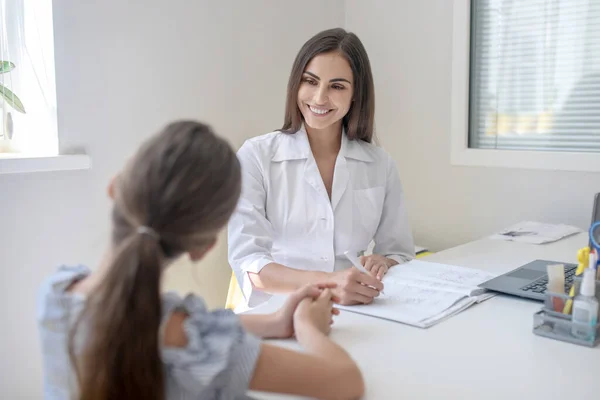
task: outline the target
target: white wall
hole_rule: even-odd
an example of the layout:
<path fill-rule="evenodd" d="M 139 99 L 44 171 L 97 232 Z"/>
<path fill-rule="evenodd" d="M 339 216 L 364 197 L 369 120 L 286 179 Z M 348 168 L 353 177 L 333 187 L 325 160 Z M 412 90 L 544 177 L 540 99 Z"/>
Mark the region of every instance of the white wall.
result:
<path fill-rule="evenodd" d="M 569 223 L 585 228 L 589 227 L 594 192 L 600 191 L 600 174 L 473 167 L 455 167 L 450 164 L 450 113 L 452 42 L 452 0 L 380 0 L 373 2 L 346 0 L 346 28 L 354 32 L 360 37 L 368 51 L 374 72 L 377 104 L 376 109 L 377 130 L 383 145 L 396 159 L 403 180 L 416 242 L 438 250 L 472 240 L 524 219 Z"/>
<path fill-rule="evenodd" d="M 0 347 L 0 399 L 41 399 L 41 370 L 37 328 L 35 324 L 35 293 L 43 277 L 62 263 L 83 263 L 94 265 L 107 243 L 109 203 L 105 195 L 105 185 L 141 140 L 173 118 L 188 117 L 208 121 L 237 147 L 246 138 L 276 129 L 282 124 L 286 83 L 293 59 L 302 43 L 319 30 L 344 25 L 343 0 L 306 0 L 302 2 L 273 0 L 223 1 L 104 0 L 100 1 L 54 0 L 55 44 L 61 149 L 84 147 L 93 159 L 93 169 L 89 171 L 17 175 L 0 175 L 0 235 L 2 242 L 0 258 L 0 308 L 2 320 Z M 223 241 L 206 261 L 195 268 L 201 284 L 195 284 L 189 263 L 180 267 L 180 274 L 169 274 L 168 286 L 183 290 L 200 290 L 212 306 L 224 305 L 230 271 L 226 259 L 226 250 Z"/>
<path fill-rule="evenodd" d="M 94 159 L 92 171 L 0 176 L 0 236 L 3 244 L 0 255 L 0 308 L 3 323 L 0 344 L 0 398 L 21 399 L 40 398 L 41 371 L 37 331 L 34 318 L 36 290 L 42 278 L 61 263 L 95 264 L 107 241 L 109 204 L 104 195 L 105 185 L 140 141 L 170 119 L 189 116 L 209 121 L 237 147 L 246 138 L 277 128 L 282 122 L 286 81 L 295 54 L 304 41 L 321 29 L 344 25 L 359 35 L 367 48 L 374 70 L 377 93 L 377 129 L 384 146 L 396 159 L 403 178 L 416 240 L 437 250 L 468 241 L 525 218 L 587 226 L 593 192 L 600 191 L 600 174 L 590 174 L 450 166 L 451 0 L 379 0 L 375 3 L 360 0 L 250 1 L 172 1 L 146 0 L 85 2 L 74 0 L 54 0 L 59 126 L 62 150 L 83 146 Z M 206 262 L 194 267 L 201 284 L 195 283 L 190 264 L 181 265 L 178 274 L 169 274 L 168 287 L 201 291 L 212 306 L 223 305 L 229 274 L 223 241 Z"/>

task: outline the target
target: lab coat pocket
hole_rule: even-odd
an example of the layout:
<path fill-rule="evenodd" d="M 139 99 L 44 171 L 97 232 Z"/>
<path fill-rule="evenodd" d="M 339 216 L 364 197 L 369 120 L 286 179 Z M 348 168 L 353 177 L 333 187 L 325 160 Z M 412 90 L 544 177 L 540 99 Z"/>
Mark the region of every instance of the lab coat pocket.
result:
<path fill-rule="evenodd" d="M 381 187 L 376 187 L 364 189 L 357 189 L 353 191 L 354 199 L 354 208 L 353 235 L 355 240 L 366 243 L 370 242 L 373 238 L 375 234 L 381 218 L 385 196 L 385 189 L 382 185 Z"/>

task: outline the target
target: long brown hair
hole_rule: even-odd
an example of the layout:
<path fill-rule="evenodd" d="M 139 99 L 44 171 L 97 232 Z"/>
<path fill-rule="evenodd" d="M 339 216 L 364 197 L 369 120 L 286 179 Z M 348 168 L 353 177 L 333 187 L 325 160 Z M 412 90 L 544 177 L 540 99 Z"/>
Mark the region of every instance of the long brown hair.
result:
<path fill-rule="evenodd" d="M 354 81 L 354 93 L 352 105 L 342 122 L 347 135 L 349 139 L 359 139 L 370 143 L 373 139 L 374 131 L 374 121 L 375 101 L 373 77 L 367 53 L 361 41 L 354 33 L 348 32 L 341 28 L 337 28 L 323 31 L 315 35 L 304 44 L 296 56 L 288 82 L 284 122 L 281 132 L 294 133 L 299 130 L 303 122 L 303 118 L 297 104 L 298 92 L 303 74 L 308 63 L 316 56 L 323 53 L 338 52 L 347 60 L 352 70 Z"/>
<path fill-rule="evenodd" d="M 116 181 L 115 203 L 112 212 L 113 229 L 112 234 L 113 253 L 110 267 L 102 282 L 89 296 L 84 309 L 73 328 L 69 340 L 69 353 L 77 376 L 80 400 L 165 399 L 165 383 L 159 349 L 159 330 L 162 314 L 160 290 L 161 275 L 166 265 L 175 258 L 189 250 L 204 250 L 212 243 L 233 212 L 240 194 L 240 167 L 236 155 L 227 142 L 217 137 L 207 125 L 190 121 L 180 121 L 169 125 L 143 145 Z M 79 326 L 85 332 L 83 344 L 75 343 L 75 333 Z"/>

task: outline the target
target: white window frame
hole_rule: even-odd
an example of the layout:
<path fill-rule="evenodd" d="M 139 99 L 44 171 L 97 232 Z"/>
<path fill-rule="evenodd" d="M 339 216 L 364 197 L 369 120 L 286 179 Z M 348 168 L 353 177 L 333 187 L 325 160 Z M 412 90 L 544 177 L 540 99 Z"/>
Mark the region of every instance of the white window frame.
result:
<path fill-rule="evenodd" d="M 451 164 L 458 166 L 497 167 L 524 169 L 574 171 L 600 172 L 600 153 L 535 151 L 501 150 L 481 149 L 469 148 L 468 142 L 469 138 L 469 92 L 470 74 L 471 0 L 453 0 L 452 75 L 451 104 Z"/>
<path fill-rule="evenodd" d="M 0 175 L 5 174 L 40 172 L 74 170 L 83 170 L 91 168 L 91 158 L 85 154 L 56 154 L 56 149 L 49 149 L 48 154 L 41 153 L 30 153 L 26 151 L 22 153 L 0 153 Z M 54 125 L 51 130 L 56 132 L 58 141 L 60 139 L 60 134 Z M 53 49 L 44 48 L 49 54 L 53 54 Z M 48 57 L 51 62 L 54 62 L 54 57 Z M 54 118 L 54 124 L 56 124 L 56 115 Z M 52 75 L 54 69 L 51 68 Z M 52 6 L 52 1 L 49 5 Z"/>

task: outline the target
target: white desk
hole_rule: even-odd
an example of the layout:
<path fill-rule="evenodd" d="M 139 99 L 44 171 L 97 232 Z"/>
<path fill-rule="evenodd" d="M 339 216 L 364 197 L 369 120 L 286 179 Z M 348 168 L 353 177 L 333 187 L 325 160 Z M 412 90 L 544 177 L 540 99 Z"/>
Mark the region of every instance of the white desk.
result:
<path fill-rule="evenodd" d="M 364 399 L 374 400 L 419 399 L 471 399 L 584 400 L 600 398 L 600 348 L 591 349 L 537 336 L 532 333 L 533 314 L 541 307 L 541 303 L 513 297 L 501 295 L 474 306 L 459 314 L 428 329 L 422 329 L 343 311 L 336 321 L 330 337 L 346 349 L 358 363 L 364 375 L 367 390 Z M 549 245 L 532 245 L 484 239 L 431 255 L 426 260 L 480 269 L 502 274 L 537 258 L 566 262 L 576 262 L 576 250 L 587 245 L 587 235 L 580 234 Z M 254 397 L 262 399 L 287 399 L 292 397 L 251 393 Z M 271 341 L 286 347 L 300 348 L 295 341 Z M 267 312 L 278 304 L 267 304 L 257 311 Z"/>

